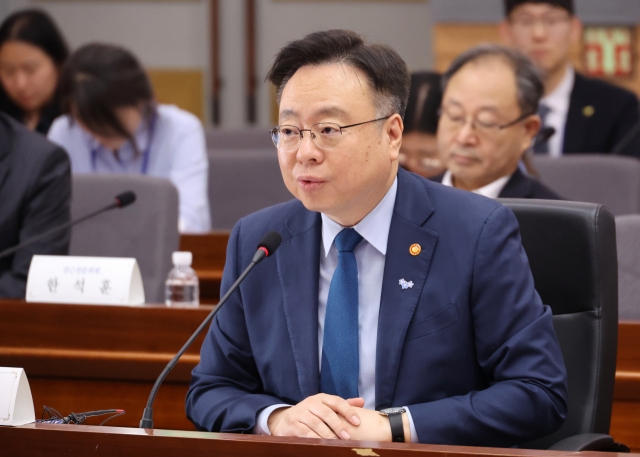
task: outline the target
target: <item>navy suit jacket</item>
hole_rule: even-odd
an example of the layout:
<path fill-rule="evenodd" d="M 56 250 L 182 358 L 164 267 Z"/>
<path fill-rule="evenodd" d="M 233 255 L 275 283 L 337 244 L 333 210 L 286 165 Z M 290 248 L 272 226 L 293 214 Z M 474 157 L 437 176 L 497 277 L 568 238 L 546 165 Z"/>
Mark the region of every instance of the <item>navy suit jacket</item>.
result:
<path fill-rule="evenodd" d="M 563 149 L 564 153 L 610 153 L 627 134 L 640 120 L 640 105 L 638 99 L 634 93 L 601 80 L 586 77 L 576 72 L 574 85 L 570 98 L 570 103 L 565 126 Z M 619 154 L 640 157 L 640 135 L 636 135 Z"/>
<path fill-rule="evenodd" d="M 511 211 L 492 200 L 437 184 L 399 169 L 397 195 L 389 234 L 381 298 L 376 353 L 376 409 L 397 406 L 409 406 L 420 442 L 469 445 L 510 446 L 555 432 L 563 422 L 567 409 L 566 375 L 549 308 L 540 302 L 521 242 L 517 221 Z M 318 301 L 321 218 L 296 200 L 259 211 L 238 221 L 230 236 L 221 292 L 225 292 L 248 265 L 263 234 L 276 229 L 284 239 L 274 258 L 267 258 L 253 270 L 216 317 L 203 344 L 200 363 L 194 368 L 186 406 L 188 418 L 201 430 L 251 433 L 260 410 L 275 403 L 296 403 L 319 392 Z M 413 280 L 414 288 L 402 290 L 398 279 Z M 417 257 L 410 254 L 409 247 L 416 242 L 423 248 Z"/>

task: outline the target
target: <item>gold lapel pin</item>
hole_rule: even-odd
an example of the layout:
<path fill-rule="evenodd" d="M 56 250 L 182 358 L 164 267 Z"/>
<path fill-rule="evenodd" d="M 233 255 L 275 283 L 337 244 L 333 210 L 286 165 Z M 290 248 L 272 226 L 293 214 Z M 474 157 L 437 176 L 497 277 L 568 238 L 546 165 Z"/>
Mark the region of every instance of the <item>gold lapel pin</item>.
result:
<path fill-rule="evenodd" d="M 595 109 L 592 105 L 588 105 L 583 108 L 582 112 L 585 117 L 590 117 L 595 113 Z"/>
<path fill-rule="evenodd" d="M 415 243 L 410 246 L 409 251 L 411 255 L 415 256 L 419 255 L 421 251 L 421 247 L 419 244 Z"/>

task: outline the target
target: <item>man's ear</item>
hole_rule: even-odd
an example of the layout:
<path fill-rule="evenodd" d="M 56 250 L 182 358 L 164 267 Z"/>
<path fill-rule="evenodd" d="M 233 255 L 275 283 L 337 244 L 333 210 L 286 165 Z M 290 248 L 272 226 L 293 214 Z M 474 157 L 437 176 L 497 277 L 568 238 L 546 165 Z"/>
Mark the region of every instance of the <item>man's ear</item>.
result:
<path fill-rule="evenodd" d="M 536 136 L 540 130 L 542 125 L 541 118 L 537 115 L 532 115 L 525 119 L 523 123 L 523 126 L 525 130 L 525 137 L 523 138 L 523 142 L 522 149 L 525 150 L 533 146 L 534 142 Z"/>
<path fill-rule="evenodd" d="M 387 119 L 384 125 L 385 132 L 389 142 L 389 149 L 392 160 L 397 160 L 399 156 L 399 152 L 402 141 L 402 133 L 404 129 L 402 117 L 397 113 L 392 115 L 389 119 Z"/>
<path fill-rule="evenodd" d="M 500 37 L 503 43 L 508 46 L 513 46 L 513 43 L 510 24 L 508 23 L 508 19 L 505 18 L 500 22 L 498 26 Z"/>

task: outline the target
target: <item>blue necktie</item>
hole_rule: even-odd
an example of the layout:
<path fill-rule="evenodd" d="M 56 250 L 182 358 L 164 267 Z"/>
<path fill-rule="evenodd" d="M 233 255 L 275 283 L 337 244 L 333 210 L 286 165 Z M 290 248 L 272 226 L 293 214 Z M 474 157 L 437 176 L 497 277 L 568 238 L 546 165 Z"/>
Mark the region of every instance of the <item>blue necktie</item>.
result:
<path fill-rule="evenodd" d="M 331 281 L 327 302 L 324 326 L 320 387 L 321 392 L 336 395 L 345 398 L 358 398 L 359 353 L 358 336 L 358 273 L 356 260 L 353 250 L 362 238 L 354 229 L 348 228 L 341 231 L 335 239 L 335 244 L 338 251 L 338 264 Z"/>
<path fill-rule="evenodd" d="M 539 106 L 537 114 L 541 117 L 541 128 L 546 127 L 546 118 L 551 110 L 549 107 L 541 103 Z M 537 154 L 544 154 L 549 153 L 549 149 L 548 140 L 544 141 L 535 143 L 533 150 Z"/>

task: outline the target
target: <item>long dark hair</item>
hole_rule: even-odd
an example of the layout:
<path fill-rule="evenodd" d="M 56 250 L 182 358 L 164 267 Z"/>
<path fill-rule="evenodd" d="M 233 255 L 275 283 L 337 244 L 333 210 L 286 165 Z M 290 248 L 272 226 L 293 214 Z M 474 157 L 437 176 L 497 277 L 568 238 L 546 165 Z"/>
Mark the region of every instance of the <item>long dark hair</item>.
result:
<path fill-rule="evenodd" d="M 37 47 L 49 56 L 58 68 L 61 68 L 68 56 L 68 47 L 62 35 L 50 16 L 41 10 L 29 9 L 16 12 L 5 19 L 0 26 L 0 47 L 8 41 L 21 41 Z M 0 110 L 4 111 L 22 122 L 24 113 L 20 107 L 14 103 L 6 93 L 4 89 L 0 84 Z M 53 111 L 58 112 L 57 97 L 55 93 L 52 101 Z"/>
<path fill-rule="evenodd" d="M 107 44 L 93 43 L 81 47 L 71 55 L 64 66 L 60 77 L 59 88 L 62 112 L 78 118 L 90 130 L 98 134 L 111 135 L 116 134 L 128 139 L 137 151 L 137 146 L 132 135 L 119 120 L 115 112 L 118 108 L 142 105 L 144 117 L 149 120 L 155 109 L 153 89 L 146 73 L 134 55 L 122 47 Z"/>

